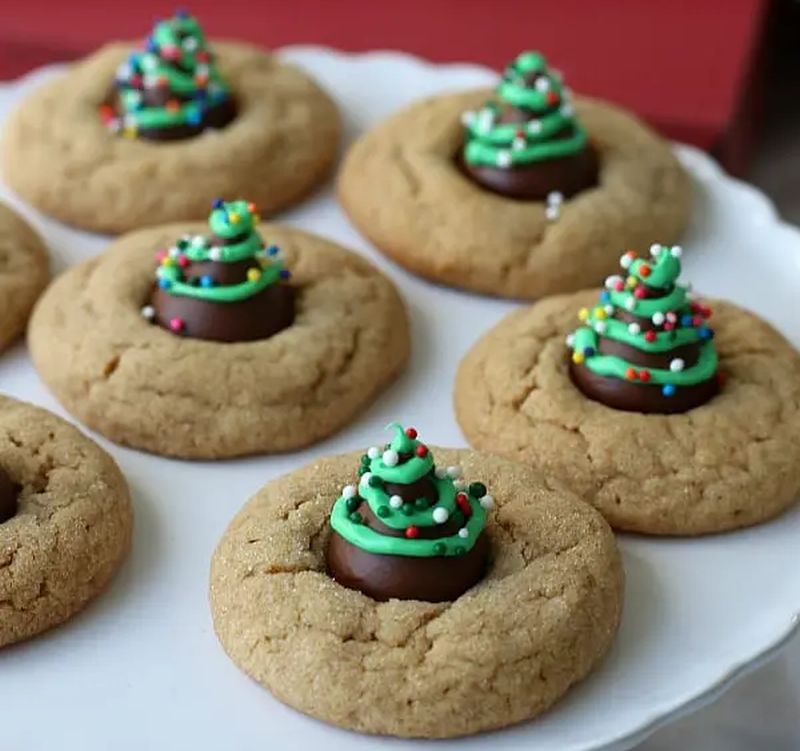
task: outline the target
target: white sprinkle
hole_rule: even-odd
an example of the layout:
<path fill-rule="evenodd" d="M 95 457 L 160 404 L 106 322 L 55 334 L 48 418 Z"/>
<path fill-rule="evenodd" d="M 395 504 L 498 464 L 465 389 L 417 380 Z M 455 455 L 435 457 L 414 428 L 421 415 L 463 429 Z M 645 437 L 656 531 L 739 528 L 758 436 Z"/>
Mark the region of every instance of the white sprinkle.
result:
<path fill-rule="evenodd" d="M 604 309 L 605 313 L 609 316 L 613 316 L 614 312 L 614 308 L 613 305 L 609 304 L 604 307 Z"/>
<path fill-rule="evenodd" d="M 550 83 L 548 79 L 543 77 L 539 77 L 535 83 L 535 87 L 538 91 L 543 93 L 548 91 L 550 88 Z"/>
<path fill-rule="evenodd" d="M 389 499 L 389 503 L 391 507 L 396 509 L 403 506 L 403 500 L 401 496 L 397 495 L 392 495 Z"/>
<path fill-rule="evenodd" d="M 570 118 L 574 113 L 574 109 L 572 105 L 568 103 L 564 103 L 560 109 L 561 114 L 565 117 Z"/>
<path fill-rule="evenodd" d="M 639 324 L 634 322 L 628 325 L 628 329 L 629 333 L 633 335 L 637 335 L 641 333 L 641 328 Z"/>
<path fill-rule="evenodd" d="M 436 467 L 435 472 L 436 477 L 439 479 L 443 479 L 447 476 L 447 472 L 446 468 L 442 467 Z"/>
<path fill-rule="evenodd" d="M 476 112 L 469 110 L 471 111 L 466 111 L 462 113 L 461 120 L 463 125 L 468 126 L 474 123 L 477 117 Z"/>
<path fill-rule="evenodd" d="M 512 142 L 512 149 L 517 150 L 524 149 L 527 144 L 526 139 L 519 137 L 515 137 Z"/>
<path fill-rule="evenodd" d="M 478 500 L 480 504 L 483 509 L 488 510 L 494 507 L 494 498 L 489 494 L 487 494 Z"/>
<path fill-rule="evenodd" d="M 447 509 L 443 507 L 439 506 L 439 507 L 434 508 L 432 513 L 433 519 L 437 524 L 442 524 L 446 522 L 449 517 L 449 513 Z"/>
<path fill-rule="evenodd" d="M 494 113 L 491 109 L 485 108 L 480 111 L 478 116 L 477 129 L 482 132 L 488 132 L 494 126 Z"/>
<path fill-rule="evenodd" d="M 357 492 L 355 486 L 351 485 L 345 485 L 342 490 L 342 495 L 345 499 L 349 499 L 355 497 Z"/>
<path fill-rule="evenodd" d="M 195 235 L 191 240 L 191 244 L 195 247 L 202 247 L 205 245 L 206 241 L 203 235 Z"/>
<path fill-rule="evenodd" d="M 606 325 L 605 321 L 597 321 L 594 326 L 596 333 L 600 334 L 604 334 L 606 330 Z"/>
<path fill-rule="evenodd" d="M 631 266 L 633 259 L 630 255 L 625 254 L 621 256 L 619 263 L 623 269 L 627 269 Z"/>
<path fill-rule="evenodd" d="M 607 277 L 605 281 L 605 287 L 608 289 L 615 289 L 618 284 L 623 281 L 621 276 L 617 275 L 612 275 Z"/>
<path fill-rule="evenodd" d="M 574 346 L 575 336 L 574 334 L 570 334 L 566 336 L 566 343 L 567 347 L 571 348 Z"/>
<path fill-rule="evenodd" d="M 458 532 L 458 536 L 463 539 L 465 539 L 469 537 L 469 532 L 467 528 L 466 527 L 462 527 Z"/>
<path fill-rule="evenodd" d="M 655 257 L 659 255 L 661 251 L 661 247 L 663 247 L 659 244 L 653 244 L 650 248 L 650 254 Z"/>
<path fill-rule="evenodd" d="M 630 295 L 625 301 L 624 305 L 628 311 L 632 311 L 635 309 L 637 302 L 634 296 Z"/>
<path fill-rule="evenodd" d="M 670 322 L 671 323 L 676 323 L 677 321 L 677 316 L 675 312 L 671 311 L 670 311 L 666 313 L 666 320 Z"/>
<path fill-rule="evenodd" d="M 175 246 L 174 246 L 170 248 L 168 252 L 169 256 L 173 258 L 177 258 L 180 254 L 180 250 Z"/>
<path fill-rule="evenodd" d="M 198 43 L 197 39 L 193 37 L 186 37 L 182 42 L 182 47 L 186 50 L 191 52 L 197 49 Z"/>
<path fill-rule="evenodd" d="M 462 473 L 461 467 L 456 465 L 447 467 L 447 473 L 448 477 L 454 480 L 459 478 Z"/>
<path fill-rule="evenodd" d="M 389 449 L 384 451 L 382 457 L 383 464 L 388 467 L 393 467 L 397 465 L 399 461 L 399 457 L 397 452 L 393 449 Z"/>
<path fill-rule="evenodd" d="M 512 160 L 510 152 L 502 150 L 504 151 L 499 151 L 496 157 L 496 165 L 502 168 L 506 168 L 510 166 Z"/>
<path fill-rule="evenodd" d="M 659 326 L 664 323 L 665 317 L 662 312 L 657 312 L 652 315 L 651 320 L 654 325 Z"/>
<path fill-rule="evenodd" d="M 527 122 L 527 127 L 528 131 L 532 134 L 537 135 L 541 132 L 542 128 L 541 122 L 536 119 Z"/>
<path fill-rule="evenodd" d="M 378 447 L 373 446 L 369 448 L 367 452 L 367 456 L 371 459 L 377 459 L 381 452 Z"/>
<path fill-rule="evenodd" d="M 466 489 L 467 485 L 466 481 L 459 479 L 460 480 L 455 480 L 453 481 L 453 485 L 455 489 L 460 491 Z"/>
<path fill-rule="evenodd" d="M 670 372 L 679 372 L 683 370 L 685 366 L 684 360 L 680 358 L 676 358 L 670 361 Z"/>
<path fill-rule="evenodd" d="M 676 258 L 680 258 L 682 255 L 683 250 L 681 246 L 673 246 L 670 251 L 671 255 Z"/>
<path fill-rule="evenodd" d="M 123 63 L 118 67 L 117 71 L 117 75 L 119 79 L 125 80 L 132 76 L 132 70 L 131 66 L 127 63 Z"/>
<path fill-rule="evenodd" d="M 155 55 L 149 53 L 144 55 L 141 61 L 141 64 L 144 69 L 150 70 L 157 69 L 159 62 Z"/>
<path fill-rule="evenodd" d="M 220 261 L 222 257 L 222 250 L 218 247 L 213 247 L 208 250 L 209 259 L 213 261 Z"/>
<path fill-rule="evenodd" d="M 366 472 L 361 476 L 360 480 L 360 484 L 368 484 L 372 476 L 372 472 Z"/>
<path fill-rule="evenodd" d="M 560 207 L 556 205 L 548 205 L 545 210 L 545 215 L 546 219 L 550 221 L 554 221 L 559 218 L 560 214 Z"/>
<path fill-rule="evenodd" d="M 153 306 L 147 305 L 141 308 L 141 314 L 145 319 L 149 320 L 153 320 L 155 316 L 155 311 Z"/>
<path fill-rule="evenodd" d="M 546 200 L 549 205 L 559 205 L 563 203 L 564 197 L 562 193 L 558 191 L 552 191 L 548 193 Z"/>

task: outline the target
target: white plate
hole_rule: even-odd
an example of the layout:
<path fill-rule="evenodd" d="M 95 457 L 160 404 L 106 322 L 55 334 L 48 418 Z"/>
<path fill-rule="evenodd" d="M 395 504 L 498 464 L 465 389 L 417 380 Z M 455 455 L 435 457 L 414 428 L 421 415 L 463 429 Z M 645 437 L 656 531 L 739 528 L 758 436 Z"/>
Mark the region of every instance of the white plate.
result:
<path fill-rule="evenodd" d="M 135 495 L 136 530 L 133 554 L 109 592 L 83 614 L 47 636 L 0 652 L 0 734 L 5 748 L 70 750 L 219 749 L 411 749 L 424 743 L 368 738 L 328 727 L 282 706 L 230 664 L 214 637 L 207 604 L 207 575 L 210 556 L 229 519 L 264 482 L 317 456 L 372 444 L 388 421 L 398 418 L 417 426 L 430 443 L 463 445 L 451 408 L 451 386 L 458 361 L 478 336 L 515 305 L 425 284 L 388 263 L 357 235 L 337 208 L 330 185 L 310 202 L 285 216 L 286 221 L 333 238 L 362 252 L 391 273 L 406 297 L 413 321 L 413 359 L 410 371 L 363 416 L 341 434 L 300 454 L 212 464 L 170 461 L 115 447 L 101 440 L 120 462 Z M 748 667 L 779 647 L 795 628 L 800 607 L 800 579 L 791 565 L 800 533 L 800 509 L 773 522 L 748 531 L 694 541 L 621 538 L 627 572 L 626 607 L 619 641 L 603 666 L 541 720 L 484 737 L 435 744 L 438 749 L 525 749 L 569 751 L 628 748 L 674 715 L 711 699 Z M 751 306 L 800 345 L 796 314 L 800 275 L 800 234 L 778 221 L 770 203 L 754 189 L 725 177 L 707 157 L 692 148 L 678 147 L 678 154 L 692 174 L 697 191 L 693 223 L 684 240 L 686 274 L 701 290 Z M 387 53 L 347 56 L 316 48 L 292 48 L 284 54 L 315 74 L 343 106 L 349 138 L 402 105 L 430 93 L 492 82 L 491 72 L 472 66 L 432 66 L 405 55 Z M 59 226 L 12 199 L 46 236 L 58 270 L 100 251 L 107 241 Z M 64 414 L 39 381 L 21 344 L 0 359 L 0 389 Z M 0 89 L 0 115 L 36 83 L 54 72 L 47 69 Z"/>

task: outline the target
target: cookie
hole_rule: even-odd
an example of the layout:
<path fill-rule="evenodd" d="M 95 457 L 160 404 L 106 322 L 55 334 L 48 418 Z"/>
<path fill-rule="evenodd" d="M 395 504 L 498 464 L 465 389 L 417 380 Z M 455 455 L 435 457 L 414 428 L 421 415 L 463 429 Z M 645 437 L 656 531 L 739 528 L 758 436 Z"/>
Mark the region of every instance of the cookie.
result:
<path fill-rule="evenodd" d="M 715 368 L 724 379 L 717 395 L 706 394 L 703 405 L 675 414 L 646 414 L 609 407 L 602 403 L 603 394 L 584 395 L 569 373 L 584 357 L 594 360 L 595 353 L 585 354 L 574 328 L 578 310 L 596 311 L 597 292 L 587 291 L 571 295 L 555 296 L 509 315 L 480 339 L 460 364 L 455 386 L 455 410 L 462 429 L 472 446 L 512 458 L 566 481 L 573 490 L 592 503 L 616 529 L 663 535 L 697 535 L 748 526 L 774 517 L 794 502 L 800 488 L 800 356 L 781 335 L 759 317 L 726 301 L 713 301 Z M 692 388 L 684 374 L 699 384 L 706 381 L 707 355 L 696 354 L 697 362 L 683 369 L 636 364 L 629 376 L 621 372 L 623 388 L 654 389 L 658 406 Z M 662 320 L 652 346 L 665 337 Z M 600 350 L 601 366 L 616 360 Z M 666 399 L 661 390 L 676 383 L 676 390 Z M 595 312 L 580 315 L 584 323 L 594 321 Z M 646 383 L 640 372 L 655 372 Z M 697 329 L 706 325 L 701 314 Z"/>
<path fill-rule="evenodd" d="M 28 638 L 66 621 L 105 589 L 129 549 L 132 529 L 132 518 L 128 489 L 121 473 L 112 458 L 75 428 L 47 411 L 6 397 L 0 397 L 0 470 L 11 483 L 13 495 L 13 513 L 0 520 L 0 647 Z M 0 494 L 8 500 L 8 485 L 0 482 Z"/>
<path fill-rule="evenodd" d="M 47 251 L 38 235 L 15 212 L 0 203 L 0 350 L 4 349 L 23 332 L 30 313 L 36 300 L 47 284 L 49 276 Z"/>
<path fill-rule="evenodd" d="M 430 603 L 413 600 L 378 601 L 337 583 L 326 572 L 326 550 L 330 539 L 329 514 L 343 486 L 352 481 L 359 454 L 322 459 L 265 486 L 233 520 L 215 552 L 211 568 L 210 598 L 215 630 L 231 660 L 284 703 L 318 719 L 360 732 L 411 737 L 438 738 L 472 734 L 528 720 L 543 712 L 596 666 L 611 645 L 619 623 L 623 593 L 623 576 L 613 536 L 599 514 L 560 486 L 517 464 L 479 453 L 431 448 L 441 465 L 460 465 L 466 477 L 479 477 L 492 491 L 495 503 L 486 528 L 493 559 L 485 579 L 453 602 Z"/>
<path fill-rule="evenodd" d="M 359 139 L 347 154 L 338 179 L 338 198 L 353 223 L 377 248 L 409 271 L 434 281 L 479 292 L 506 297 L 531 298 L 586 288 L 603 276 L 619 254 L 619 248 L 647 246 L 655 235 L 670 243 L 678 238 L 688 222 L 690 198 L 689 179 L 667 144 L 632 115 L 605 102 L 578 97 L 573 104 L 599 162 L 597 186 L 584 189 L 566 201 L 554 192 L 551 202 L 513 199 L 495 194 L 466 175 L 460 165 L 464 135 L 461 116 L 480 109 L 493 92 L 484 90 L 429 98 L 404 109 Z"/>
<path fill-rule="evenodd" d="M 205 234 L 204 224 L 178 224 L 152 228 L 121 237 L 104 254 L 70 269 L 57 279 L 36 307 L 29 329 L 29 347 L 40 376 L 69 411 L 92 428 L 118 443 L 168 456 L 207 459 L 292 450 L 308 445 L 342 428 L 396 377 L 409 355 L 409 328 L 404 306 L 392 283 L 361 257 L 319 237 L 277 225 L 262 225 L 264 241 L 280 248 L 294 288 L 294 323 L 268 338 L 230 343 L 204 340 L 163 329 L 142 317 L 156 281 L 156 253 L 173 247 L 177 237 Z"/>
<path fill-rule="evenodd" d="M 339 144 L 340 120 L 335 103 L 306 73 L 255 47 L 236 43 L 213 44 L 216 60 L 202 63 L 203 70 L 193 68 L 205 87 L 195 93 L 193 79 L 173 80 L 180 73 L 171 62 L 159 26 L 143 52 L 127 44 L 109 44 L 31 94 L 9 117 L 4 130 L 0 158 L 4 178 L 15 191 L 40 210 L 64 222 L 97 232 L 118 233 L 171 221 L 205 218 L 210 201 L 220 195 L 248 195 L 266 212 L 274 212 L 301 199 L 323 181 L 333 165 Z M 215 96 L 229 90 L 236 114 L 231 121 L 198 135 L 191 130 L 209 125 L 202 117 L 216 114 L 195 110 L 195 95 Z M 155 129 L 173 131 L 180 126 L 190 129 L 180 140 L 138 137 Z M 134 74 L 131 64 L 142 65 L 145 69 Z M 196 50 L 190 62 L 197 67 Z M 111 95 L 117 85 L 117 100 Z"/>

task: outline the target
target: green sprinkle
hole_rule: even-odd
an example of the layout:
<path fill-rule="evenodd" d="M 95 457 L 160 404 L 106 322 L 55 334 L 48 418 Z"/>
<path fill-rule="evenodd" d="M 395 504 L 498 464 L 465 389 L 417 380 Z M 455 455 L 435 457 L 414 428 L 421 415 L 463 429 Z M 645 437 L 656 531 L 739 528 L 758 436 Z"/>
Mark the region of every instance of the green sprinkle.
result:
<path fill-rule="evenodd" d="M 459 555 L 463 555 L 466 552 L 464 547 L 460 545 L 454 548 L 455 554 L 461 556 Z"/>
<path fill-rule="evenodd" d="M 377 475 L 373 474 L 369 480 L 369 485 L 372 487 L 382 487 L 384 483 L 383 479 Z"/>
<path fill-rule="evenodd" d="M 389 507 L 384 505 L 378 507 L 377 511 L 377 515 L 382 518 L 385 518 L 391 515 L 391 511 Z"/>
<path fill-rule="evenodd" d="M 361 514 L 357 512 L 351 512 L 349 516 L 350 521 L 355 524 L 361 524 L 363 520 Z"/>
<path fill-rule="evenodd" d="M 434 553 L 439 556 L 443 556 L 446 551 L 446 546 L 443 542 L 439 542 L 434 544 L 433 549 Z"/>
<path fill-rule="evenodd" d="M 365 455 L 362 455 L 360 460 L 362 465 L 368 466 L 369 465 L 371 460 L 370 459 L 367 454 L 363 454 Z"/>
<path fill-rule="evenodd" d="M 356 497 L 348 498 L 346 501 L 346 505 L 348 512 L 352 512 L 356 511 L 360 503 L 360 498 Z"/>
<path fill-rule="evenodd" d="M 365 474 L 368 470 L 368 468 L 364 466 L 363 466 L 359 468 L 358 472 L 359 476 L 361 476 Z"/>
<path fill-rule="evenodd" d="M 486 495 L 487 489 L 484 484 L 479 482 L 469 484 L 468 493 L 475 498 L 481 498 Z"/>
<path fill-rule="evenodd" d="M 405 503 L 402 507 L 402 511 L 404 515 L 409 516 L 410 516 L 414 513 L 414 509 L 413 505 L 409 503 Z"/>
<path fill-rule="evenodd" d="M 429 508 L 429 501 L 425 498 L 419 498 L 415 500 L 415 505 L 418 509 L 423 510 Z"/>

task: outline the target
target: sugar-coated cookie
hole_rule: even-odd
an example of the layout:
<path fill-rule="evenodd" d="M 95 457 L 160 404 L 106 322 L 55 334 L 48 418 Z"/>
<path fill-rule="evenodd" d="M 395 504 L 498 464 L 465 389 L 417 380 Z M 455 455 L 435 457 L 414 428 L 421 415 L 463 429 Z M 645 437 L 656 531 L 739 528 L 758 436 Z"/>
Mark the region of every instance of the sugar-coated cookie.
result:
<path fill-rule="evenodd" d="M 396 439 L 371 452 L 323 459 L 266 485 L 233 520 L 214 554 L 211 570 L 210 598 L 215 630 L 232 661 L 281 701 L 316 718 L 360 732 L 411 737 L 439 738 L 472 734 L 528 720 L 542 713 L 595 666 L 608 651 L 618 627 L 623 597 L 623 574 L 613 536 L 599 514 L 572 494 L 532 470 L 506 460 L 470 452 L 425 447 L 429 453 L 407 457 L 399 446 L 400 463 L 393 465 Z M 368 582 L 381 585 L 381 571 L 436 598 L 437 566 L 460 561 L 470 569 L 484 543 L 490 554 L 485 577 L 451 601 L 432 602 L 415 599 L 374 599 L 357 588 Z M 384 549 L 387 562 L 373 570 L 351 557 L 342 570 L 329 551 L 335 536 L 354 548 Z M 409 504 L 406 495 L 425 476 L 439 491 L 439 502 Z M 418 532 L 399 537 L 385 527 L 407 519 Z M 416 584 L 407 578 L 406 562 L 415 558 L 420 562 Z M 455 500 L 446 489 L 465 484 Z M 430 476 L 425 456 L 437 461 Z M 450 513 L 447 520 L 440 519 L 442 507 Z M 399 506 L 391 499 L 403 492 Z M 465 525 L 454 531 L 455 520 Z"/>
<path fill-rule="evenodd" d="M 4 177 L 10 186 L 33 205 L 53 217 L 89 230 L 118 233 L 171 221 L 204 218 L 209 202 L 218 195 L 249 195 L 264 211 L 273 212 L 301 199 L 323 180 L 332 167 L 338 149 L 340 120 L 335 103 L 307 74 L 258 48 L 238 43 L 218 43 L 209 48 L 196 20 L 183 14 L 158 23 L 142 49 L 119 43 L 108 45 L 36 90 L 13 112 L 5 126 L 0 154 Z"/>
<path fill-rule="evenodd" d="M 621 259 L 624 274 L 609 276 L 599 297 L 592 291 L 550 298 L 509 315 L 479 341 L 460 364 L 455 387 L 455 408 L 463 431 L 473 446 L 524 462 L 564 481 L 591 502 L 615 528 L 653 534 L 694 535 L 750 526 L 775 516 L 796 500 L 800 486 L 800 356 L 778 332 L 755 315 L 723 300 L 706 304 L 687 295 L 687 288 L 678 282 L 680 248 L 654 245 L 648 260 L 627 252 Z"/>
<path fill-rule="evenodd" d="M 69 411 L 91 427 L 116 442 L 164 455 L 188 458 L 219 458 L 296 449 L 314 442 L 344 426 L 396 377 L 409 356 L 409 326 L 404 306 L 392 283 L 361 257 L 319 237 L 277 225 L 263 225 L 260 237 L 254 227 L 255 217 L 247 202 L 215 202 L 208 224 L 167 225 L 122 236 L 104 254 L 72 268 L 57 279 L 36 307 L 29 330 L 29 345 L 38 372 Z"/>
<path fill-rule="evenodd" d="M 0 350 L 4 349 L 23 332 L 34 303 L 46 285 L 49 277 L 47 252 L 42 241 L 26 222 L 9 208 L 0 203 Z"/>
<path fill-rule="evenodd" d="M 605 102 L 572 96 L 559 77 L 537 53 L 524 53 L 508 67 L 495 95 L 487 90 L 431 97 L 404 109 L 359 139 L 348 153 L 338 179 L 339 199 L 355 226 L 385 254 L 414 273 L 445 284 L 499 296 L 531 298 L 588 287 L 604 274 L 623 247 L 641 247 L 655 236 L 674 242 L 687 225 L 690 200 L 689 179 L 667 143 L 631 114 Z"/>
<path fill-rule="evenodd" d="M 43 409 L 5 397 L 0 397 L 0 647 L 22 640 L 57 625 L 74 615 L 106 587 L 129 549 L 132 526 L 132 516 L 127 485 L 113 459 L 77 429 Z"/>

